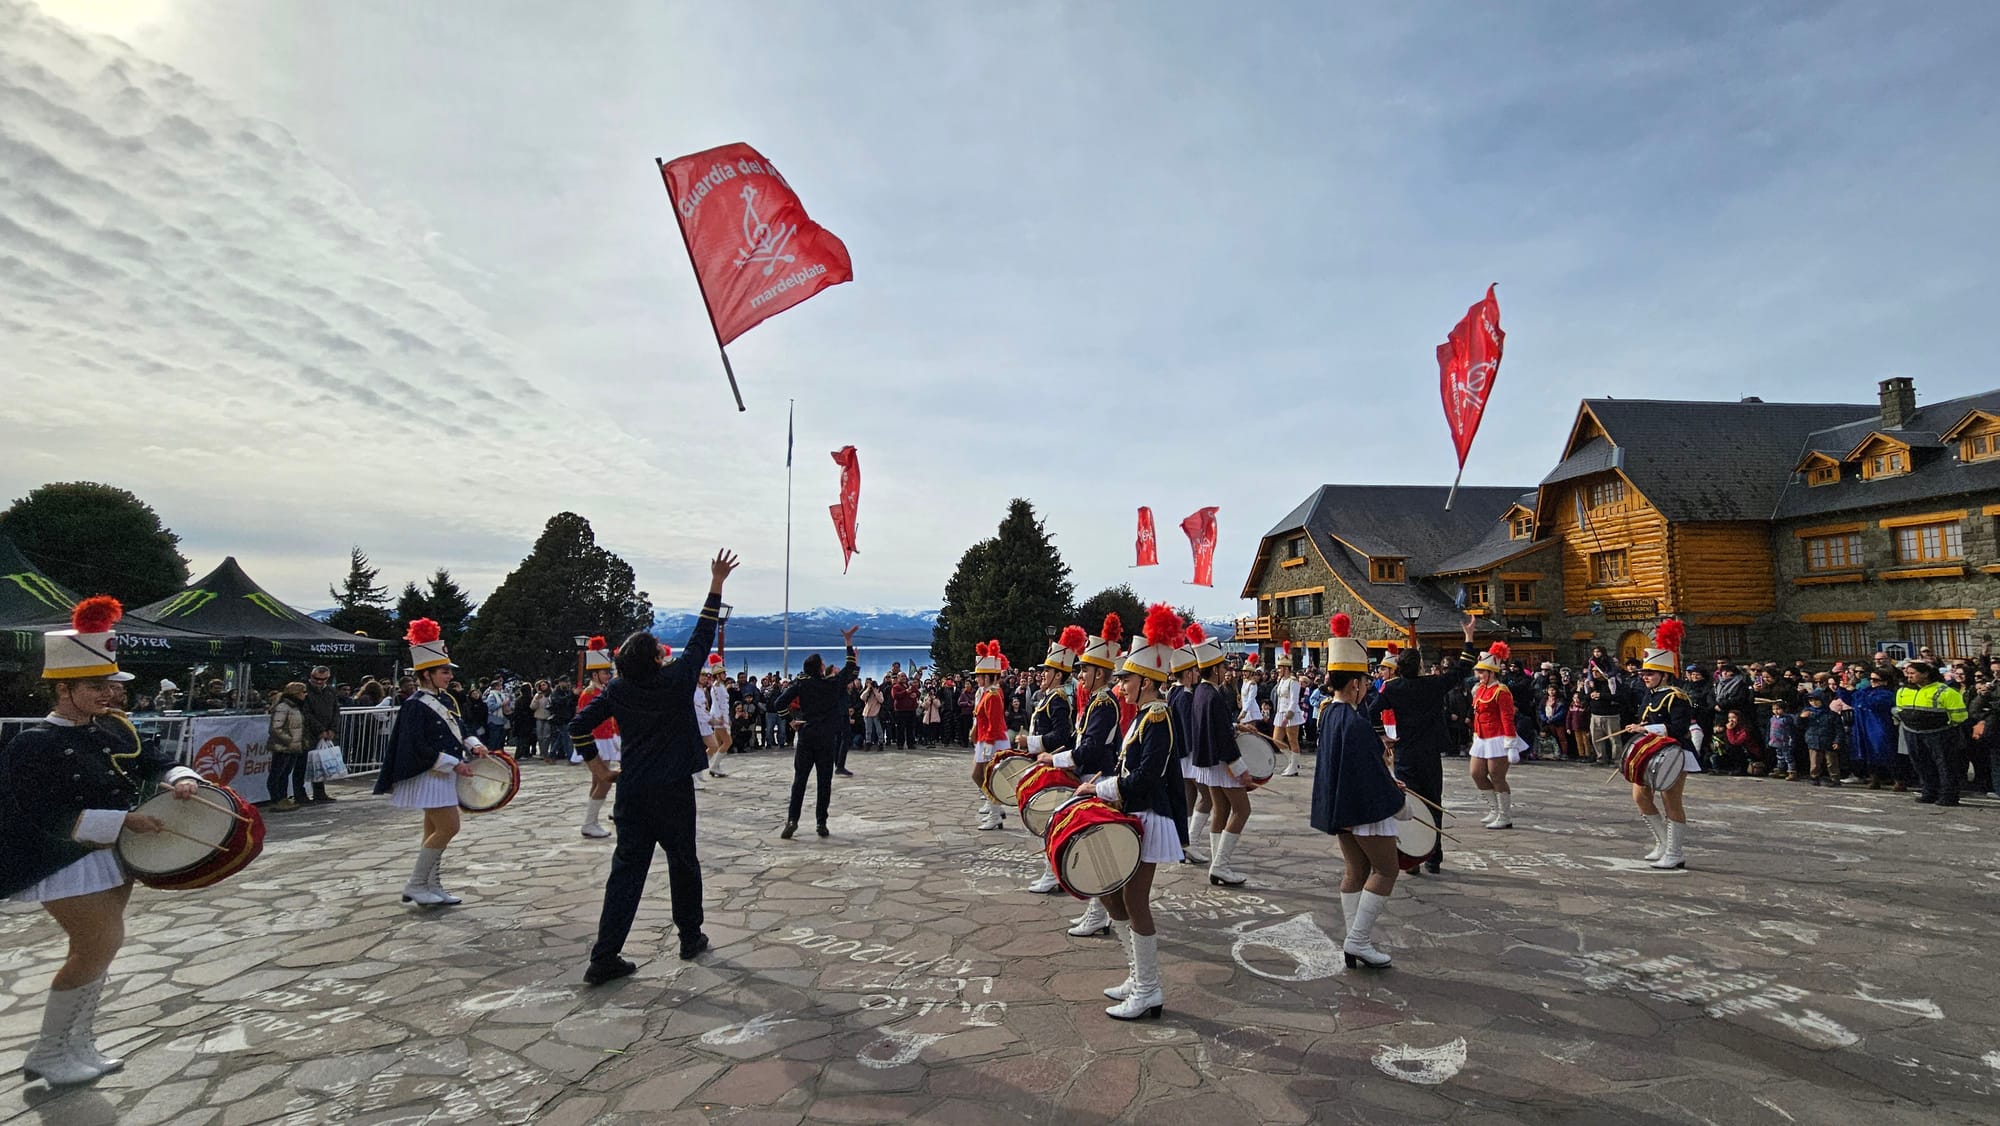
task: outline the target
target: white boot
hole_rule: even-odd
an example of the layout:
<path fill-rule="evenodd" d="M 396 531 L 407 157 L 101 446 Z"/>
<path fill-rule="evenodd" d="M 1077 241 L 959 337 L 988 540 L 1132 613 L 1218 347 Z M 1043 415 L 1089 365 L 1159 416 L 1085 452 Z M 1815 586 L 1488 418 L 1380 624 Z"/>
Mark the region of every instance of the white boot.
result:
<path fill-rule="evenodd" d="M 990 799 L 981 802 L 980 811 L 980 819 L 977 828 L 982 831 L 987 831 L 1001 828 L 1003 819 L 994 803 Z"/>
<path fill-rule="evenodd" d="M 28 1079 L 41 1078 L 51 1087 L 69 1086 L 93 1081 L 105 1074 L 105 1069 L 84 1053 L 81 1045 L 88 1042 L 90 1033 L 83 1020 L 86 1009 L 94 1009 L 94 998 L 87 987 L 67 990 L 51 990 L 45 1007 L 40 1038 L 23 1061 L 23 1074 Z"/>
<path fill-rule="evenodd" d="M 1665 845 L 1662 854 L 1652 865 L 1653 869 L 1665 871 L 1685 869 L 1683 846 L 1685 822 L 1677 821 L 1667 821 L 1665 828 Z"/>
<path fill-rule="evenodd" d="M 1350 916 L 1349 927 L 1343 945 L 1346 967 L 1384 968 L 1390 965 L 1391 957 L 1372 946 L 1372 932 L 1374 924 L 1387 901 L 1386 896 L 1364 890 L 1358 894 L 1356 907 Z"/>
<path fill-rule="evenodd" d="M 123 1058 L 109 1057 L 98 1050 L 94 1038 L 94 1021 L 106 979 L 101 975 L 98 979 L 82 987 L 80 991 L 84 994 L 82 1010 L 78 1017 L 78 1037 L 72 1040 L 72 1045 L 81 1055 L 106 1073 L 122 1070 L 124 1063 Z"/>
<path fill-rule="evenodd" d="M 1488 789 L 1479 791 L 1482 800 L 1488 810 L 1480 819 L 1482 825 L 1489 827 L 1500 815 L 1497 791 Z"/>
<path fill-rule="evenodd" d="M 1208 873 L 1211 884 L 1234 887 L 1243 885 L 1247 879 L 1230 868 L 1230 861 L 1240 842 L 1241 834 L 1226 831 L 1216 836 L 1217 845 L 1213 852 L 1213 858 Z"/>
<path fill-rule="evenodd" d="M 1642 814 L 1642 818 L 1652 835 L 1654 844 L 1652 849 L 1642 858 L 1647 861 L 1658 861 L 1665 851 L 1667 842 L 1667 832 L 1664 818 L 1656 814 Z"/>
<path fill-rule="evenodd" d="M 1361 892 L 1343 892 L 1340 895 L 1342 910 L 1342 934 L 1345 935 L 1356 917 Z"/>
<path fill-rule="evenodd" d="M 1495 818 L 1487 823 L 1486 828 L 1491 829 L 1510 829 L 1514 826 L 1511 817 L 1511 792 L 1495 792 L 1497 813 Z"/>
<path fill-rule="evenodd" d="M 443 849 L 436 849 L 431 859 L 429 869 L 429 889 L 439 897 L 441 905 L 459 905 L 462 900 L 446 890 L 441 883 L 440 867 Z"/>
<path fill-rule="evenodd" d="M 1134 933 L 1132 937 L 1133 957 L 1133 971 L 1132 990 L 1121 1002 L 1106 1009 L 1107 1015 L 1120 1020 L 1133 1020 L 1143 1018 L 1157 1019 L 1161 1016 L 1164 998 L 1158 964 L 1157 935 L 1142 935 Z"/>
<path fill-rule="evenodd" d="M 412 876 L 402 891 L 402 902 L 414 903 L 420 906 L 435 906 L 444 904 L 445 900 L 441 893 L 432 889 L 431 880 L 435 864 L 442 850 L 420 848 Z"/>
<path fill-rule="evenodd" d="M 1299 760 L 1299 754 L 1287 751 L 1288 758 L 1288 762 L 1281 775 L 1286 777 L 1295 776 L 1299 774 L 1298 764 Z"/>
<path fill-rule="evenodd" d="M 1129 922 L 1122 923 L 1114 922 L 1112 928 L 1125 953 L 1128 972 L 1126 978 L 1119 984 L 1103 990 L 1104 995 L 1112 1000 L 1123 1001 L 1134 991 L 1137 973 L 1134 958 L 1133 936 Z"/>
<path fill-rule="evenodd" d="M 1033 893 L 1040 894 L 1052 893 L 1061 890 L 1061 884 L 1052 867 L 1048 866 L 1043 874 L 1032 883 L 1027 890 Z"/>
<path fill-rule="evenodd" d="M 1197 810 L 1190 818 L 1188 829 L 1189 842 L 1185 852 L 1188 859 L 1200 863 L 1208 863 L 1210 858 L 1208 849 L 1202 845 L 1208 835 L 1209 813 Z"/>
<path fill-rule="evenodd" d="M 1083 937 L 1092 937 L 1110 933 L 1112 924 L 1108 911 L 1098 899 L 1091 899 L 1083 915 L 1074 921 L 1067 932 L 1070 936 Z"/>
<path fill-rule="evenodd" d="M 610 836 L 610 831 L 599 825 L 599 816 L 604 803 L 604 799 L 588 799 L 587 810 L 581 832 L 583 837 L 593 839 L 600 839 Z"/>

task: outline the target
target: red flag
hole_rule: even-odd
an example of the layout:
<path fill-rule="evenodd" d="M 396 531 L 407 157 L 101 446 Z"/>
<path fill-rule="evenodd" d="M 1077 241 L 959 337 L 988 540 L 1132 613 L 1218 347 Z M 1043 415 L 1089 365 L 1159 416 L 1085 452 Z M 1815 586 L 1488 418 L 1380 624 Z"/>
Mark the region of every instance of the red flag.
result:
<path fill-rule="evenodd" d="M 1494 289 L 1491 284 L 1483 300 L 1472 306 L 1436 351 L 1440 369 L 1442 402 L 1462 470 L 1497 376 L 1505 339 Z"/>
<path fill-rule="evenodd" d="M 1137 560 L 1135 567 L 1153 566 L 1158 564 L 1156 531 L 1153 513 L 1149 506 L 1140 506 L 1138 510 L 1138 518 L 1136 548 Z"/>
<path fill-rule="evenodd" d="M 1189 538 L 1193 550 L 1194 562 L 1194 574 L 1193 585 L 1212 586 L 1213 560 L 1217 539 L 1217 507 L 1204 507 L 1180 522 L 1182 528 Z"/>
<path fill-rule="evenodd" d="M 674 206 L 719 344 L 725 346 L 765 319 L 807 300 L 825 288 L 853 280 L 850 259 L 842 240 L 812 221 L 793 191 L 771 163 L 749 145 L 736 142 L 661 164 L 661 172 Z"/>
<path fill-rule="evenodd" d="M 829 507 L 843 551 L 843 574 L 852 558 L 857 551 L 856 540 L 860 478 L 857 450 L 850 444 L 831 454 L 833 459 L 841 468 L 840 502 Z"/>

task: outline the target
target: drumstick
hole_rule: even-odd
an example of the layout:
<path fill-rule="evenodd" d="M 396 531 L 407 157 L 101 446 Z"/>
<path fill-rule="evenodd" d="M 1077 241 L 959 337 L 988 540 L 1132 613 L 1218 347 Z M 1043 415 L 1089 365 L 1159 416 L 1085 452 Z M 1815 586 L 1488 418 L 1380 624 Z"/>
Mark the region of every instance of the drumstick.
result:
<path fill-rule="evenodd" d="M 185 800 L 190 800 L 224 814 L 242 823 L 250 823 L 252 818 L 238 813 L 233 810 L 208 800 L 198 794 Z"/>
<path fill-rule="evenodd" d="M 157 831 L 206 847 L 213 848 L 218 847 L 214 842 L 204 841 L 166 826 L 162 825 Z"/>
<path fill-rule="evenodd" d="M 1445 808 L 1433 802 L 1412 790 L 1405 788 L 1404 791 L 1408 796 L 1414 797 L 1428 807 L 1437 812 L 1442 814 L 1448 812 Z"/>

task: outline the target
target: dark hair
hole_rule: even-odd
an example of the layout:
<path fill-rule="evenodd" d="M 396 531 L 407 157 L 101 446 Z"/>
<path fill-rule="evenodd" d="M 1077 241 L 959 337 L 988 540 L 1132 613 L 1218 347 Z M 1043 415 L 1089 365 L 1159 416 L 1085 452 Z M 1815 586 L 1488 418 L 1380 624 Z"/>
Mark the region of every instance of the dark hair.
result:
<path fill-rule="evenodd" d="M 1335 670 L 1328 673 L 1328 688 L 1333 691 L 1338 692 L 1357 679 L 1363 678 L 1367 675 L 1361 672 L 1342 670 Z"/>
<path fill-rule="evenodd" d="M 818 678 L 823 676 L 823 662 L 820 654 L 815 653 L 806 657 L 802 665 L 802 675 Z"/>
<path fill-rule="evenodd" d="M 658 638 L 646 631 L 638 631 L 628 636 L 618 649 L 614 658 L 615 670 L 619 677 L 637 679 L 657 667 L 661 647 Z"/>
<path fill-rule="evenodd" d="M 1395 663 L 1395 668 L 1398 676 L 1403 678 L 1414 679 L 1422 676 L 1422 663 L 1421 654 L 1415 649 L 1409 649 L 1400 653 Z"/>

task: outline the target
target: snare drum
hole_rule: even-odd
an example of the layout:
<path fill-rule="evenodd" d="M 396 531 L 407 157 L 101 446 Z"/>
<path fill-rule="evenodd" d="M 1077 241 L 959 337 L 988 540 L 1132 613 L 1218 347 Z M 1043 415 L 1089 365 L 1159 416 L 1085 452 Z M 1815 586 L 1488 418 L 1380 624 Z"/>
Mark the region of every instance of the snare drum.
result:
<path fill-rule="evenodd" d="M 1406 793 L 1404 809 L 1408 816 L 1396 821 L 1397 835 L 1398 868 L 1404 872 L 1413 871 L 1431 855 L 1440 838 L 1434 819 L 1434 812 L 1422 803 L 1415 795 Z"/>
<path fill-rule="evenodd" d="M 1022 824 L 1036 837 L 1044 836 L 1051 818 L 1058 808 L 1073 797 L 1079 781 L 1075 773 L 1058 767 L 1038 765 L 1029 770 L 1019 783 L 1016 793 Z"/>
<path fill-rule="evenodd" d="M 1084 900 L 1110 894 L 1122 888 L 1139 869 L 1141 852 L 1141 824 L 1137 818 L 1121 813 L 1104 801 L 1093 797 L 1073 800 L 1058 811 L 1047 828 L 1046 855 L 1065 892 Z"/>
<path fill-rule="evenodd" d="M 1651 773 L 1654 761 L 1661 756 L 1674 757 L 1680 754 L 1681 749 L 1677 743 L 1663 735 L 1648 733 L 1631 737 L 1620 764 L 1620 773 L 1626 780 L 1635 784 L 1651 786 Z"/>
<path fill-rule="evenodd" d="M 1254 790 L 1268 783 L 1276 775 L 1278 748 L 1270 738 L 1256 731 L 1236 731 L 1235 736 L 1243 773 L 1239 776 L 1245 790 Z"/>
<path fill-rule="evenodd" d="M 164 792 L 140 804 L 134 811 L 159 819 L 168 832 L 138 833 L 128 828 L 121 831 L 116 847 L 117 855 L 134 878 L 152 888 L 163 890 L 189 890 L 211 886 L 243 869 L 260 854 L 265 837 L 265 826 L 258 809 L 228 788 L 202 780 L 195 798 L 183 800 Z"/>
<path fill-rule="evenodd" d="M 995 753 L 986 777 L 985 791 L 990 800 L 1009 807 L 1016 805 L 1018 785 L 1028 772 L 1037 765 L 1036 756 L 1023 751 L 1006 750 Z"/>
<path fill-rule="evenodd" d="M 456 780 L 459 806 L 464 811 L 475 814 L 496 811 L 510 802 L 518 792 L 520 785 L 520 773 L 515 758 L 503 751 L 492 751 L 485 755 L 473 757 L 465 761 L 472 769 L 471 775 L 457 775 Z"/>

